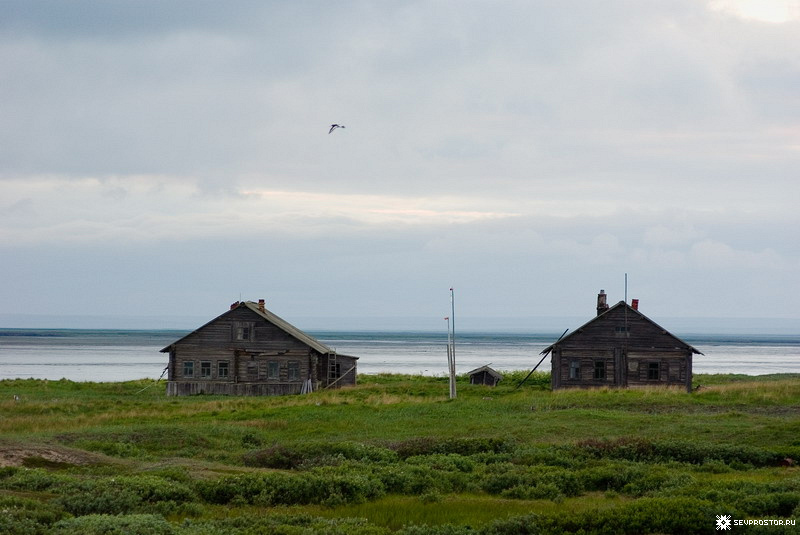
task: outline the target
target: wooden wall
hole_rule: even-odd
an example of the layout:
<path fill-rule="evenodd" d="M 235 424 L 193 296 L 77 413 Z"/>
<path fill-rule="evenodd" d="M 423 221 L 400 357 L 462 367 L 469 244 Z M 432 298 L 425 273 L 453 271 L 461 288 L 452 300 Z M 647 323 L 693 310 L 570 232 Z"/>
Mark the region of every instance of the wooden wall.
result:
<path fill-rule="evenodd" d="M 325 385 L 328 377 L 327 362 L 316 350 L 288 334 L 245 306 L 232 310 L 173 344 L 170 351 L 167 395 L 210 394 L 253 395 L 278 395 L 299 393 L 304 382 L 310 379 L 315 389 Z M 352 357 L 338 356 L 343 373 L 355 365 L 356 359 Z M 353 368 L 336 386 L 355 384 L 357 371 Z M 184 372 L 187 361 L 193 363 L 193 373 L 187 376 Z M 227 363 L 227 377 L 220 376 L 220 363 Z M 204 364 L 210 367 L 210 374 L 203 376 Z"/>
<path fill-rule="evenodd" d="M 612 309 L 588 323 L 570 336 L 553 346 L 551 353 L 552 374 L 551 378 L 552 388 L 615 386 L 619 387 L 657 385 L 679 385 L 691 390 L 691 348 L 637 312 L 622 306 Z M 595 366 L 596 362 L 602 362 L 606 378 L 595 378 Z M 647 376 L 650 363 L 658 363 L 658 379 Z M 577 379 L 570 378 L 571 362 L 579 362 L 579 374 Z"/>

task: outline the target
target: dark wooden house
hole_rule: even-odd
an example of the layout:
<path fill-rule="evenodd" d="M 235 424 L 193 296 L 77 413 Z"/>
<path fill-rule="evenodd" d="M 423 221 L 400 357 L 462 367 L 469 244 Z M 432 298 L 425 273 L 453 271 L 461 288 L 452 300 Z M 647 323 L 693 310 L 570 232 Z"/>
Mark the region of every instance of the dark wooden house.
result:
<path fill-rule="evenodd" d="M 501 374 L 488 366 L 483 366 L 467 373 L 470 379 L 470 384 L 488 385 L 493 387 L 497 385 L 502 378 Z"/>
<path fill-rule="evenodd" d="M 692 355 L 702 353 L 661 327 L 638 310 L 638 300 L 633 300 L 631 306 L 622 301 L 609 308 L 606 302 L 606 294 L 602 289 L 598 297 L 597 314 L 593 319 L 545 349 L 542 354 L 550 354 L 552 367 L 551 380 L 553 389 L 576 387 L 629 387 L 659 385 L 680 386 L 692 391 Z"/>
<path fill-rule="evenodd" d="M 356 357 L 340 354 L 266 309 L 263 300 L 257 302 L 237 302 L 231 305 L 230 310 L 161 350 L 169 354 L 167 395 L 218 394 L 229 395 L 278 395 L 303 393 L 327 387 L 336 387 L 356 384 Z"/>

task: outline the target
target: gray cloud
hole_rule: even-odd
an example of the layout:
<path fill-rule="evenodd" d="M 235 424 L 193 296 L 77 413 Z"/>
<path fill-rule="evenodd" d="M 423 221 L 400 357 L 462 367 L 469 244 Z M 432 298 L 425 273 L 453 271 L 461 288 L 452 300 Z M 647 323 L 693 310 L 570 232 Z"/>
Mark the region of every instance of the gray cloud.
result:
<path fill-rule="evenodd" d="M 800 20 L 772 23 L 693 0 L 657 4 L 641 2 L 345 2 L 24 2 L 4 1 L 0 33 L 0 253 L 12 260 L 1 267 L 10 309 L 45 293 L 59 312 L 90 314 L 128 297 L 133 312 L 151 313 L 163 297 L 192 299 L 212 311 L 232 295 L 261 292 L 296 315 L 313 307 L 330 315 L 437 315 L 435 293 L 457 283 L 474 315 L 569 314 L 590 295 L 630 272 L 659 314 L 740 315 L 733 302 L 746 297 L 749 314 L 798 316 L 786 295 L 797 294 L 800 251 L 796 244 L 800 127 L 797 116 L 800 63 L 794 51 Z M 236 281 L 221 285 L 216 280 L 233 266 Z M 348 127 L 328 135 L 333 121 Z"/>

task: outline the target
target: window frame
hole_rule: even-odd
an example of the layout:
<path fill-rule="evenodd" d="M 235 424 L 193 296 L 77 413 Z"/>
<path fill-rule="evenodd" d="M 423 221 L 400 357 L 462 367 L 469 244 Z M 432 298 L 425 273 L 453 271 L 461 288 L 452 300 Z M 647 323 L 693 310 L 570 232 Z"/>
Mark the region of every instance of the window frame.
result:
<path fill-rule="evenodd" d="M 280 361 L 268 361 L 267 370 L 267 380 L 280 380 Z"/>
<path fill-rule="evenodd" d="M 221 379 L 227 379 L 230 375 L 230 364 L 228 360 L 217 361 L 217 377 Z M 223 372 L 224 369 L 224 374 Z"/>
<path fill-rule="evenodd" d="M 648 362 L 647 371 L 647 381 L 660 381 L 661 371 L 661 362 L 657 361 Z"/>
<path fill-rule="evenodd" d="M 606 365 L 606 360 L 594 360 L 593 367 L 593 380 L 606 380 L 607 376 Z"/>
<path fill-rule="evenodd" d="M 211 361 L 200 361 L 200 379 L 209 379 L 213 378 L 213 369 Z"/>
<path fill-rule="evenodd" d="M 234 322 L 232 332 L 232 337 L 234 341 L 245 342 L 253 341 L 255 332 L 255 322 Z"/>
<path fill-rule="evenodd" d="M 183 361 L 182 373 L 182 377 L 187 378 L 195 378 L 194 371 L 194 360 L 191 361 Z M 189 373 L 186 372 L 189 370 Z"/>
<path fill-rule="evenodd" d="M 300 381 L 300 361 L 292 360 L 293 361 L 288 361 L 287 366 L 287 381 Z"/>
<path fill-rule="evenodd" d="M 580 360 L 570 360 L 569 365 L 569 379 L 572 380 L 579 381 L 581 378 L 581 365 Z"/>

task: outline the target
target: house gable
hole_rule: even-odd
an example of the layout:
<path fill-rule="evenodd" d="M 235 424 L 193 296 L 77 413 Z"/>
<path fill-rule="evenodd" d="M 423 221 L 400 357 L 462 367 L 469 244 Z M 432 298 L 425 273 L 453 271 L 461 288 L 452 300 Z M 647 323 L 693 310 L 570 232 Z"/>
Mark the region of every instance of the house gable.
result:
<path fill-rule="evenodd" d="M 673 335 L 637 310 L 621 301 L 616 305 L 592 319 L 571 333 L 542 351 L 542 354 L 550 353 L 556 346 L 562 349 L 598 348 L 611 348 L 623 346 L 631 350 L 664 350 L 671 351 L 680 350 L 697 354 L 703 354 L 690 345 Z"/>
<path fill-rule="evenodd" d="M 692 354 L 702 354 L 696 349 L 664 329 L 633 307 L 621 302 L 610 308 L 603 306 L 605 295 L 602 291 L 598 298 L 598 315 L 574 331 L 543 350 L 542 354 L 551 356 L 551 382 L 554 389 L 568 387 L 594 387 L 611 386 L 618 387 L 664 385 L 681 385 L 691 391 L 692 363 Z"/>

